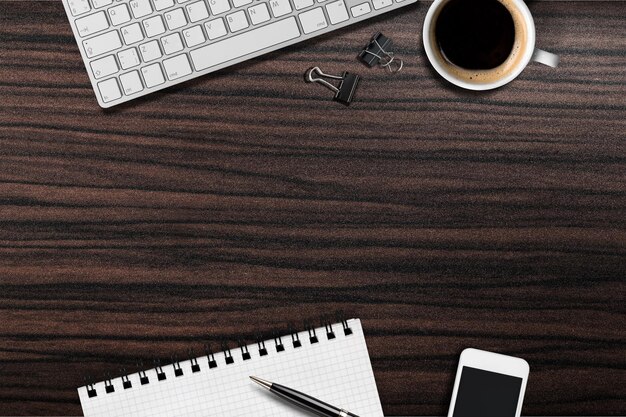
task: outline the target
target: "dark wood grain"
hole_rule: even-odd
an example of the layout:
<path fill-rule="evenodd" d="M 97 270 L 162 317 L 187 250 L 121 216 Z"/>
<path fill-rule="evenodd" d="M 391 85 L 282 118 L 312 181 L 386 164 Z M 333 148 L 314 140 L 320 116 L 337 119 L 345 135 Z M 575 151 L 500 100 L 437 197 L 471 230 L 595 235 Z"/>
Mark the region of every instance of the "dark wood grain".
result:
<path fill-rule="evenodd" d="M 624 414 L 626 402 L 626 2 L 531 2 L 540 46 L 561 55 L 563 64 L 556 70 L 533 64 L 513 84 L 494 92 L 474 94 L 453 89 L 436 77 L 425 60 L 419 32 L 429 2 L 400 11 L 105 112 L 98 108 L 60 1 L 0 1 L 0 413 L 10 415 L 80 415 L 76 390 L 87 374 L 95 379 L 137 369 L 136 359 L 182 357 L 225 339 L 251 339 L 254 334 L 339 309 L 362 318 L 386 414 L 443 415 L 447 409 L 456 362 L 461 349 L 471 346 L 523 356 L 532 368 L 524 414 Z M 304 69 L 317 64 L 329 72 L 353 71 L 365 76 L 355 103 L 348 109 L 329 101 L 329 91 L 301 82 Z M 365 41 L 378 29 L 392 38 L 407 67 L 396 77 L 362 67 L 354 57 Z"/>

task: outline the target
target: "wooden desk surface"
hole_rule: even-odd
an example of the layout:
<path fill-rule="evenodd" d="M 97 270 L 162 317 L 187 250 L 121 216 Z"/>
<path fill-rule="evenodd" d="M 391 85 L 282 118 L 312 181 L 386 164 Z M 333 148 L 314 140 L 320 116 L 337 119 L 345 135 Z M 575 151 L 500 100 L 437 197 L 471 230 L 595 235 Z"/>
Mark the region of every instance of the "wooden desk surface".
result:
<path fill-rule="evenodd" d="M 98 108 L 60 1 L 0 1 L 0 410 L 8 415 L 80 415 L 76 390 L 86 374 L 96 379 L 137 370 L 136 359 L 187 357 L 190 347 L 199 355 L 204 343 L 240 339 L 339 309 L 362 318 L 386 414 L 444 415 L 447 409 L 459 351 L 471 346 L 522 356 L 530 362 L 532 371 L 523 414 L 620 414 L 626 409 L 626 1 L 532 2 L 540 47 L 561 54 L 562 64 L 556 71 L 534 63 L 513 84 L 494 92 L 474 94 L 453 89 L 436 77 L 425 60 L 419 32 L 429 3 L 421 2 L 409 8 L 180 86 L 108 112 Z M 302 82 L 303 71 L 316 63 L 329 72 L 354 71 L 365 76 L 355 103 L 349 109 L 330 101 L 328 90 Z M 368 70 L 355 60 L 356 53 L 377 29 L 391 37 L 407 68 L 393 77 L 378 69 Z"/>

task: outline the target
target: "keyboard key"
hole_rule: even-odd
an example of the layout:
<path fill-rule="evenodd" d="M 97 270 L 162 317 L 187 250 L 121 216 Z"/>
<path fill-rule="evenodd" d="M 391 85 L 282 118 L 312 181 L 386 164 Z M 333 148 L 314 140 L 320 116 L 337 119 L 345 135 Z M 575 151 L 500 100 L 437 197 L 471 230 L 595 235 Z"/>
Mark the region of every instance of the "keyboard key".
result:
<path fill-rule="evenodd" d="M 373 5 L 374 9 L 378 10 L 392 5 L 393 4 L 393 0 L 372 0 Z"/>
<path fill-rule="evenodd" d="M 180 9 L 175 9 L 164 14 L 167 26 L 170 30 L 174 30 L 184 26 L 188 23 L 185 17 L 183 9 L 179 8 Z"/>
<path fill-rule="evenodd" d="M 88 0 L 69 0 L 68 3 L 70 11 L 73 16 L 77 16 L 85 13 L 91 10 Z"/>
<path fill-rule="evenodd" d="M 227 30 L 224 23 L 223 18 L 219 18 L 205 23 L 205 27 L 209 40 L 213 40 L 226 35 L 227 34 Z"/>
<path fill-rule="evenodd" d="M 368 2 L 351 7 L 351 13 L 354 18 L 359 17 L 371 12 L 371 8 Z"/>
<path fill-rule="evenodd" d="M 248 7 L 248 12 L 250 17 L 251 23 L 254 25 L 265 22 L 270 20 L 270 16 L 266 3 L 262 3 L 249 8 Z"/>
<path fill-rule="evenodd" d="M 314 9 L 300 14 L 299 17 L 304 33 L 307 34 L 326 28 L 328 25 L 321 7 L 319 7 Z"/>
<path fill-rule="evenodd" d="M 106 103 L 111 101 L 116 100 L 122 97 L 122 94 L 116 79 L 112 78 L 105 81 L 98 83 L 98 88 L 103 101 Z"/>
<path fill-rule="evenodd" d="M 138 71 L 133 71 L 129 73 L 124 74 L 119 77 L 123 88 L 124 93 L 127 95 L 131 95 L 139 92 L 143 90 L 143 87 Z"/>
<path fill-rule="evenodd" d="M 165 81 L 160 65 L 156 63 L 149 66 L 142 68 L 141 70 L 144 80 L 146 87 L 151 88 L 164 83 Z"/>
<path fill-rule="evenodd" d="M 129 3 L 134 17 L 139 18 L 149 15 L 153 11 L 149 0 L 133 0 Z"/>
<path fill-rule="evenodd" d="M 208 0 L 209 4 L 209 7 L 213 15 L 217 15 L 226 12 L 230 10 L 230 5 L 228 1 L 229 0 Z"/>
<path fill-rule="evenodd" d="M 297 11 L 311 6 L 314 4 L 314 0 L 294 0 L 294 5 Z"/>
<path fill-rule="evenodd" d="M 212 43 L 194 50 L 190 54 L 196 70 L 200 71 L 211 67 L 282 43 L 300 36 L 300 31 L 294 17 L 290 17 L 283 20 L 269 24 L 229 38 L 221 41 Z"/>
<path fill-rule="evenodd" d="M 165 54 L 172 54 L 180 51 L 184 49 L 180 36 L 177 32 L 172 34 L 164 37 L 161 40 Z"/>
<path fill-rule="evenodd" d="M 146 37 L 151 37 L 159 35 L 165 33 L 166 30 L 161 16 L 155 16 L 150 18 L 143 21 L 143 25 L 146 32 Z"/>
<path fill-rule="evenodd" d="M 144 39 L 140 24 L 138 23 L 134 23 L 130 25 L 123 27 L 121 30 L 122 35 L 126 44 L 126 45 L 130 45 L 134 43 L 138 42 Z"/>
<path fill-rule="evenodd" d="M 290 5 L 289 0 L 270 0 L 270 6 L 272 10 L 274 17 L 279 17 L 283 16 L 292 12 L 292 9 Z"/>
<path fill-rule="evenodd" d="M 235 32 L 247 28 L 249 25 L 244 11 L 240 10 L 227 16 L 226 20 L 227 20 L 229 27 L 231 32 Z"/>
<path fill-rule="evenodd" d="M 123 69 L 127 69 L 131 68 L 140 64 L 140 60 L 136 50 L 136 48 L 130 48 L 123 51 L 118 52 L 117 56 Z"/>
<path fill-rule="evenodd" d="M 153 0 L 154 2 L 155 7 L 157 11 L 160 11 L 173 6 L 175 1 L 171 0 Z"/>
<path fill-rule="evenodd" d="M 251 3 L 254 1 L 252 0 L 233 0 L 233 6 L 236 8 L 238 8 Z"/>
<path fill-rule="evenodd" d="M 193 3 L 186 6 L 187 13 L 191 22 L 193 23 L 198 21 L 203 20 L 209 17 L 209 13 L 205 4 L 204 1 L 200 1 Z"/>
<path fill-rule="evenodd" d="M 75 22 L 76 27 L 80 36 L 82 37 L 89 36 L 109 28 L 108 20 L 104 11 L 102 11 L 77 19 Z"/>
<path fill-rule="evenodd" d="M 111 19 L 111 23 L 116 26 L 130 21 L 131 19 L 128 9 L 125 3 L 117 6 L 113 7 L 108 10 Z"/>
<path fill-rule="evenodd" d="M 345 5 L 344 0 L 341 0 L 330 3 L 325 6 L 327 11 L 328 16 L 331 24 L 335 24 L 343 22 L 349 19 L 349 16 Z"/>
<path fill-rule="evenodd" d="M 158 41 L 154 40 L 140 45 L 139 49 L 144 62 L 148 62 L 160 58 L 162 55 Z"/>
<path fill-rule="evenodd" d="M 167 76 L 169 80 L 174 80 L 185 76 L 191 74 L 192 70 L 188 59 L 186 54 L 182 54 L 173 58 L 167 59 L 163 61 L 164 68 Z"/>
<path fill-rule="evenodd" d="M 201 26 L 195 26 L 190 28 L 183 31 L 183 37 L 185 38 L 185 42 L 189 48 L 196 46 L 206 41 Z"/>
<path fill-rule="evenodd" d="M 84 41 L 83 44 L 84 49 L 88 58 L 91 58 L 114 50 L 119 49 L 122 45 L 118 32 L 114 30 L 101 35 L 96 36 Z"/>
<path fill-rule="evenodd" d="M 94 8 L 100 8 L 106 6 L 107 6 L 113 3 L 113 0 L 92 0 L 92 5 L 93 3 Z"/>
<path fill-rule="evenodd" d="M 90 64 L 93 73 L 95 78 L 99 79 L 115 73 L 119 70 L 117 63 L 113 55 L 109 55 L 109 56 L 93 61 Z"/>

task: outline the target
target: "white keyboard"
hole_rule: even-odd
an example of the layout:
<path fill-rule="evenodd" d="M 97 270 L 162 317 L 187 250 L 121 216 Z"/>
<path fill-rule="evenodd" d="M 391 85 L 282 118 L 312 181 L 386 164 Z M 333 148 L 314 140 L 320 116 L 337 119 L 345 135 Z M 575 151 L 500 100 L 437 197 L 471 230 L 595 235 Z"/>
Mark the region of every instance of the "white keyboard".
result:
<path fill-rule="evenodd" d="M 249 59 L 413 3 L 418 0 L 62 0 L 99 103 L 104 109 Z"/>

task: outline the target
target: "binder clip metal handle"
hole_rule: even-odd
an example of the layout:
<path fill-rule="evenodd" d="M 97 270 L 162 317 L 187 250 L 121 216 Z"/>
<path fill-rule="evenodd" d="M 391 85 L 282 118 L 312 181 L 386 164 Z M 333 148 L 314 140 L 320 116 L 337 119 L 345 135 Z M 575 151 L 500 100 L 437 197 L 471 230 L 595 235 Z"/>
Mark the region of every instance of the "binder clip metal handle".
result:
<path fill-rule="evenodd" d="M 334 100 L 348 106 L 352 101 L 358 84 L 360 80 L 360 76 L 346 72 L 343 72 L 341 76 L 326 74 L 318 67 L 312 67 L 305 74 L 305 81 L 311 83 L 319 83 L 335 93 Z M 339 85 L 335 86 L 324 78 L 338 80 L 340 80 Z"/>

